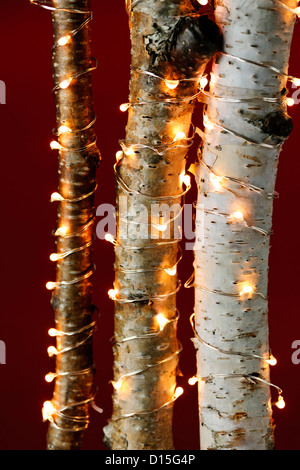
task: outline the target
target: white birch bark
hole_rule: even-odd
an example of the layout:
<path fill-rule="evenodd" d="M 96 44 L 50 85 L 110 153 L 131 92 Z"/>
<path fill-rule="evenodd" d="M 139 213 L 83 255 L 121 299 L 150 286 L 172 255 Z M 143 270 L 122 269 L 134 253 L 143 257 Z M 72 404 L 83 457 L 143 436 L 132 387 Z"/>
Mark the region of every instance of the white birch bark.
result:
<path fill-rule="evenodd" d="M 264 382 L 247 379 L 246 375 L 257 375 L 269 383 L 269 363 L 253 355 L 269 358 L 268 323 L 268 274 L 269 236 L 255 229 L 260 228 L 269 233 L 272 227 L 273 198 L 225 178 L 213 184 L 211 175 L 228 176 L 263 189 L 266 193 L 273 194 L 275 185 L 280 146 L 276 149 L 276 144 L 284 141 L 291 129 L 291 121 L 287 114 L 284 100 L 274 103 L 257 99 L 235 103 L 227 102 L 228 98 L 280 97 L 286 85 L 287 77 L 268 68 L 237 60 L 234 56 L 274 67 L 287 73 L 291 39 L 296 16 L 273 0 L 239 1 L 235 0 L 216 0 L 216 21 L 224 34 L 224 51 L 233 55 L 220 54 L 213 65 L 210 86 L 210 93 L 223 99 L 208 98 L 204 118 L 206 124 L 201 161 L 197 175 L 199 184 L 195 254 L 195 316 L 196 334 L 215 349 L 196 339 L 200 426 L 201 449 L 261 450 L 274 448 L 270 386 Z M 236 211 L 243 212 L 244 221 L 236 222 L 228 216 Z M 267 141 L 271 148 L 248 142 L 240 136 L 255 142 Z M 284 0 L 287 6 L 294 9 L 298 3 L 293 0 Z M 254 290 L 248 294 L 238 295 L 246 285 Z M 220 350 L 241 352 L 250 355 L 224 354 Z M 218 125 L 233 131 L 232 135 Z"/>

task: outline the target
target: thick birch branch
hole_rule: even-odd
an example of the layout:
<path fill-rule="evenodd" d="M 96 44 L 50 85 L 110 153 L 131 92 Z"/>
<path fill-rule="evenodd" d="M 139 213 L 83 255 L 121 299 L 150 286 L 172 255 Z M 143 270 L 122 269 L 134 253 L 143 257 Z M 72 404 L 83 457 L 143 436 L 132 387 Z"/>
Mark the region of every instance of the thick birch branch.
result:
<path fill-rule="evenodd" d="M 272 449 L 274 445 L 271 400 L 269 382 L 269 363 L 260 357 L 269 359 L 268 320 L 268 274 L 269 236 L 272 226 L 272 208 L 280 146 L 291 132 L 291 121 L 287 114 L 284 98 L 286 91 L 286 76 L 275 72 L 268 67 L 259 66 L 248 61 L 260 63 L 287 72 L 291 40 L 295 17 L 276 0 L 263 0 L 248 2 L 239 2 L 231 0 L 217 0 L 215 15 L 224 37 L 224 49 L 229 55 L 220 54 L 212 67 L 210 93 L 215 96 L 207 99 L 207 107 L 204 118 L 205 130 L 201 163 L 199 167 L 198 182 L 200 187 L 197 205 L 197 243 L 195 249 L 195 315 L 196 331 L 200 341 L 196 339 L 199 391 L 201 449 Z M 285 0 L 286 5 L 295 9 L 297 1 Z M 230 354 L 230 350 L 241 354 Z M 255 381 L 255 376 L 263 380 Z"/>
<path fill-rule="evenodd" d="M 99 152 L 95 144 L 95 136 L 92 124 L 94 120 L 92 95 L 91 74 L 88 70 L 94 66 L 91 55 L 90 21 L 81 27 L 90 16 L 91 0 L 53 0 L 53 7 L 58 9 L 52 12 L 54 45 L 53 52 L 53 76 L 55 84 L 57 127 L 66 126 L 59 134 L 58 141 L 62 147 L 59 151 L 59 193 L 64 200 L 58 203 L 57 260 L 56 286 L 53 292 L 52 305 L 55 312 L 55 327 L 58 331 L 57 339 L 56 374 L 52 404 L 54 408 L 50 421 L 46 446 L 50 450 L 72 450 L 80 447 L 85 429 L 88 423 L 90 400 L 94 393 L 93 386 L 94 373 L 92 347 L 93 319 L 92 290 L 91 275 L 93 271 L 92 253 L 94 209 L 94 193 L 96 186 L 95 175 L 99 160 Z M 86 13 L 73 13 L 60 9 L 86 11 Z M 70 33 L 79 30 L 68 40 Z"/>
<path fill-rule="evenodd" d="M 118 232 L 115 254 L 115 317 L 114 374 L 113 415 L 105 430 L 105 443 L 109 448 L 126 450 L 173 449 L 172 420 L 180 346 L 177 340 L 176 329 L 177 325 L 176 296 L 179 281 L 175 272 L 171 274 L 164 269 L 175 267 L 178 257 L 178 245 L 175 238 L 180 238 L 178 228 L 182 199 L 181 195 L 185 189 L 182 178 L 185 173 L 185 161 L 189 139 L 174 140 L 179 131 L 189 137 L 191 121 L 198 85 L 198 81 L 182 81 L 171 90 L 163 79 L 176 80 L 200 76 L 207 62 L 219 45 L 220 36 L 215 25 L 204 20 L 198 24 L 197 18 L 184 18 L 195 11 L 189 2 L 168 0 L 163 2 L 151 0 L 136 2 L 130 17 L 132 50 L 129 115 L 122 157 L 117 166 L 117 184 Z M 154 335 L 159 329 L 158 317 L 159 313 L 169 322 L 158 335 Z M 155 203 L 165 215 L 161 220 L 158 215 L 149 217 Z M 151 224 L 166 224 L 166 230 L 161 231 Z M 120 182 L 126 183 L 130 190 L 126 190 Z M 175 216 L 175 220 L 168 225 L 168 219 Z M 141 193 L 153 196 L 144 198 Z M 139 338 L 150 333 L 153 335 Z"/>

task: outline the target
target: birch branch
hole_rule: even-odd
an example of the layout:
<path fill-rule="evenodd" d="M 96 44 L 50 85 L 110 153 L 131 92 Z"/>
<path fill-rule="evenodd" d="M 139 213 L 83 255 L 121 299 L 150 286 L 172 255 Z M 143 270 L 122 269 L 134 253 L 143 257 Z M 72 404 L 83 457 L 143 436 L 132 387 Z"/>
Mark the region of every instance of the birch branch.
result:
<path fill-rule="evenodd" d="M 276 0 L 262 0 L 250 2 L 239 2 L 231 0 L 216 0 L 215 16 L 224 36 L 224 54 L 219 54 L 212 67 L 210 90 L 206 94 L 205 129 L 202 152 L 197 179 L 199 187 L 197 206 L 197 242 L 195 248 L 195 324 L 197 357 L 201 444 L 201 449 L 247 449 L 256 450 L 273 449 L 274 444 L 269 367 L 270 357 L 268 331 L 268 272 L 269 240 L 272 227 L 272 215 L 278 160 L 282 145 L 292 129 L 291 120 L 287 113 L 286 102 L 287 72 L 295 15 Z M 285 4 L 291 9 L 297 6 L 295 0 L 286 0 Z"/>
<path fill-rule="evenodd" d="M 55 233 L 57 240 L 57 252 L 51 255 L 52 261 L 57 261 L 56 281 L 47 283 L 48 289 L 53 289 L 52 304 L 55 314 L 55 329 L 51 329 L 49 333 L 56 338 L 56 345 L 49 348 L 49 354 L 56 356 L 56 371 L 45 376 L 47 381 L 55 380 L 53 399 L 45 403 L 43 408 L 44 418 L 50 421 L 47 439 L 47 450 L 72 450 L 80 448 L 85 430 L 89 420 L 89 407 L 95 392 L 93 388 L 94 369 L 92 347 L 92 336 L 95 325 L 94 310 L 92 302 L 92 276 L 94 269 L 92 257 L 94 210 L 94 195 L 96 188 L 96 171 L 99 161 L 99 156 L 93 126 L 95 119 L 93 108 L 91 74 L 96 65 L 91 57 L 91 0 L 53 0 L 51 5 L 47 2 L 32 2 L 52 11 L 53 29 L 53 73 L 57 123 L 56 138 L 50 146 L 59 151 L 59 174 L 58 193 L 52 194 L 52 201 L 58 201 L 58 227 Z"/>
<path fill-rule="evenodd" d="M 104 431 L 105 444 L 110 448 L 126 450 L 173 449 L 172 422 L 173 404 L 179 393 L 176 382 L 180 349 L 176 334 L 178 315 L 176 308 L 176 294 L 180 286 L 175 269 L 179 259 L 178 247 L 180 218 L 184 194 L 188 188 L 185 176 L 185 160 L 188 148 L 191 144 L 191 118 L 198 90 L 198 82 L 208 61 L 220 46 L 220 34 L 216 26 L 205 17 L 199 18 L 190 2 L 169 0 L 161 2 L 149 1 L 133 1 L 130 17 L 132 52 L 129 113 L 125 140 L 121 141 L 122 151 L 116 166 L 118 224 L 115 251 L 115 282 L 111 296 L 115 302 L 114 373 L 113 414 Z"/>

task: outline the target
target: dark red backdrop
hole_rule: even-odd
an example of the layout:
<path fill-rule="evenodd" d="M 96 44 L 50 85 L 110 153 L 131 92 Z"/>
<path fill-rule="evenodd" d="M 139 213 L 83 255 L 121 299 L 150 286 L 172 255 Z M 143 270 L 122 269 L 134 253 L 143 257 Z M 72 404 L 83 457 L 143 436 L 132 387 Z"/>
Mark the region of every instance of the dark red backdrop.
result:
<path fill-rule="evenodd" d="M 53 322 L 50 295 L 44 286 L 48 280 L 54 280 L 55 268 L 48 255 L 55 250 L 54 239 L 51 232 L 56 225 L 56 206 L 49 203 L 49 195 L 57 189 L 57 153 L 50 150 L 49 145 L 55 125 L 55 110 L 52 92 L 51 60 L 52 30 L 50 13 L 32 5 L 26 0 L 11 0 L 0 5 L 1 41 L 0 79 L 5 82 L 7 89 L 7 104 L 0 106 L 1 126 L 1 194 L 2 209 L 1 247 L 1 295 L 0 339 L 6 343 L 7 363 L 0 366 L 0 450 L 44 450 L 47 424 L 42 422 L 41 408 L 44 401 L 52 397 L 52 385 L 44 382 L 44 375 L 54 369 L 54 360 L 48 357 L 46 350 L 52 342 L 47 333 Z M 270 272 L 270 341 L 273 354 L 278 358 L 278 365 L 272 369 L 272 381 L 283 388 L 286 405 L 285 410 L 274 409 L 277 449 L 300 450 L 299 411 L 298 398 L 300 391 L 299 376 L 300 366 L 291 363 L 292 342 L 300 338 L 298 308 L 299 282 L 298 217 L 300 168 L 297 135 L 300 131 L 300 109 L 295 106 L 291 112 L 294 119 L 294 130 L 281 155 L 277 188 L 281 196 L 275 203 Z M 93 42 L 93 54 L 99 61 L 98 70 L 93 74 L 95 110 L 98 116 L 96 131 L 103 158 L 98 174 L 99 190 L 96 197 L 96 206 L 103 202 L 114 204 L 114 188 L 113 167 L 119 139 L 124 137 L 127 115 L 119 112 L 120 103 L 127 101 L 130 57 L 129 30 L 123 0 L 94 1 Z M 95 361 L 97 368 L 96 381 L 99 387 L 96 403 L 105 409 L 102 415 L 91 410 L 91 425 L 86 433 L 83 450 L 105 449 L 102 443 L 102 430 L 111 410 L 111 375 L 112 353 L 109 339 L 112 335 L 113 317 L 113 304 L 106 295 L 113 282 L 113 246 L 98 240 L 95 249 L 96 266 L 94 302 L 100 307 L 101 317 L 95 337 Z M 186 381 L 195 372 L 194 349 L 190 340 L 192 334 L 188 320 L 193 308 L 192 290 L 182 289 L 177 300 L 181 314 L 179 336 L 184 348 L 181 358 L 181 370 L 183 374 L 179 381 L 186 393 L 176 402 L 174 424 L 175 443 L 178 450 L 194 450 L 199 448 L 196 387 L 189 386 Z M 297 44 L 300 38 L 300 26 L 296 26 L 289 72 L 300 77 Z M 180 265 L 180 277 L 184 282 L 192 272 L 192 255 L 189 251 Z"/>

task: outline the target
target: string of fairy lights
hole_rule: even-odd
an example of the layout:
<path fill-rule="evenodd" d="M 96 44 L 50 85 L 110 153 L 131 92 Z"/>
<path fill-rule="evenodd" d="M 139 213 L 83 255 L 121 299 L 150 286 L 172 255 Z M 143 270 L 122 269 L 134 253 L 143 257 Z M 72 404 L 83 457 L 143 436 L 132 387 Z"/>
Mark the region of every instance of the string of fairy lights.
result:
<path fill-rule="evenodd" d="M 89 417 L 88 413 L 78 416 L 74 415 L 75 408 L 89 404 L 98 412 L 102 413 L 102 409 L 97 406 L 94 401 L 97 392 L 93 392 L 91 397 L 84 400 L 72 403 L 59 408 L 53 400 L 48 400 L 44 402 L 42 410 L 43 420 L 51 422 L 54 427 L 62 431 L 73 432 L 83 431 L 89 425 Z M 49 346 L 47 350 L 49 357 L 59 356 L 78 348 L 86 343 L 93 336 L 99 317 L 99 310 L 94 304 L 91 308 L 91 319 L 97 311 L 97 318 L 81 328 L 71 331 L 63 331 L 51 327 L 48 332 L 50 337 L 55 337 L 58 341 L 63 338 L 78 337 L 78 341 L 70 346 L 62 348 Z M 59 39 L 53 46 L 52 50 L 66 46 L 71 43 L 78 33 L 92 21 L 94 15 L 91 11 L 68 8 L 54 7 L 51 1 L 35 0 L 30 0 L 30 3 L 41 7 L 52 12 L 64 12 L 78 14 L 84 18 L 78 27 Z M 92 57 L 93 65 L 77 73 L 65 77 L 62 81 L 55 85 L 52 91 L 56 93 L 66 89 L 83 76 L 97 69 L 97 60 Z M 80 236 L 94 224 L 95 216 L 93 216 L 76 231 L 70 232 L 66 226 L 60 225 L 53 234 L 57 237 L 64 238 L 74 238 Z M 45 288 L 52 290 L 79 283 L 92 276 L 95 269 L 94 265 L 85 272 L 68 281 L 64 280 L 57 282 L 48 281 Z M 78 370 L 49 372 L 45 377 L 46 382 L 50 383 L 57 378 L 63 376 L 81 376 L 94 373 L 95 367 L 93 365 L 87 368 Z M 63 134 L 79 134 L 89 130 L 93 127 L 96 121 L 95 114 L 90 123 L 81 129 L 72 129 L 63 122 L 57 129 L 53 129 L 53 134 L 58 137 Z M 97 189 L 97 183 L 89 193 L 76 198 L 66 198 L 57 192 L 52 193 L 50 202 L 69 203 L 75 203 L 80 202 L 94 195 Z M 53 262 L 60 261 L 91 246 L 94 242 L 94 238 L 83 245 L 61 253 L 52 253 L 49 258 Z M 67 148 L 61 145 L 56 139 L 50 143 L 51 150 L 57 150 L 61 153 L 70 151 L 74 153 L 81 153 L 96 145 L 96 139 L 92 142 L 79 148 Z M 65 427 L 57 424 L 57 418 L 63 418 L 64 422 L 71 422 Z"/>
<path fill-rule="evenodd" d="M 213 191 L 219 192 L 229 190 L 226 186 L 226 182 L 231 182 L 236 183 L 244 188 L 254 192 L 267 199 L 273 199 L 279 196 L 276 192 L 271 194 L 260 188 L 229 176 L 221 175 L 217 175 L 211 167 L 201 160 L 200 155 L 201 151 L 199 146 L 198 151 L 199 164 L 208 172 L 210 182 L 213 187 Z M 279 409 L 284 408 L 285 404 L 282 394 L 281 388 L 265 380 L 259 376 L 250 374 L 210 374 L 209 377 L 202 377 L 196 376 L 189 379 L 189 383 L 192 385 L 200 381 L 206 382 L 214 378 L 242 378 L 250 380 L 254 383 L 261 382 L 275 388 L 278 393 L 278 398 L 275 404 Z M 185 284 L 186 289 L 192 287 L 213 294 L 243 299 L 244 298 L 251 298 L 256 295 L 260 296 L 267 301 L 267 297 L 263 293 L 255 291 L 252 285 L 243 282 L 242 287 L 238 293 L 231 293 L 208 288 L 194 283 L 194 272 Z M 206 132 L 210 132 L 215 128 L 219 128 L 224 132 L 232 135 L 251 145 L 280 151 L 285 139 L 274 144 L 267 141 L 261 142 L 256 142 L 216 122 L 213 122 L 204 114 L 203 122 Z M 203 98 L 198 101 L 206 102 L 205 98 L 213 99 L 231 103 L 235 103 L 250 102 L 259 100 L 272 103 L 278 103 L 282 105 L 291 106 L 295 104 L 293 99 L 285 96 L 267 97 L 233 98 L 229 98 L 217 96 L 202 89 Z M 196 331 L 195 322 L 195 312 L 190 316 L 190 322 L 196 339 L 207 347 L 212 349 L 220 353 L 230 355 L 237 355 L 245 357 L 253 357 L 265 361 L 272 366 L 278 362 L 271 353 L 266 357 L 232 350 L 225 350 L 210 344 L 203 340 Z M 201 207 L 204 212 L 214 215 L 225 217 L 229 223 L 234 223 L 243 224 L 247 229 L 251 229 L 265 236 L 269 237 L 271 233 L 259 227 L 253 226 L 248 224 L 242 211 L 236 211 L 230 214 L 221 213 L 216 210 L 206 210 Z M 300 85 L 299 78 L 291 76 L 268 64 L 260 63 L 233 55 L 223 51 L 219 53 L 238 61 L 269 69 L 277 74 L 285 77 L 296 86 Z M 295 15 L 300 16 L 300 8 L 292 9 L 283 4 L 281 1 L 274 0 L 280 5 L 286 8 Z M 204 139 L 204 134 L 201 130 L 196 129 L 200 136 Z M 195 204 L 196 209 L 199 207 Z"/>
<path fill-rule="evenodd" d="M 181 82 L 187 80 L 196 80 L 199 84 L 199 90 L 195 95 L 182 98 L 167 98 L 149 102 L 140 101 L 125 103 L 120 106 L 120 110 L 124 112 L 132 107 L 158 103 L 172 104 L 197 99 L 203 102 L 208 98 L 231 103 L 236 103 L 262 101 L 269 103 L 277 103 L 281 106 L 291 106 L 295 104 L 292 98 L 280 95 L 273 97 L 263 96 L 245 97 L 237 98 L 216 96 L 205 90 L 208 80 L 205 75 L 189 79 L 177 80 L 170 80 L 146 70 L 134 69 L 138 73 L 145 74 L 157 80 L 163 81 L 166 88 L 173 90 L 180 86 Z M 226 182 L 229 181 L 237 184 L 247 190 L 252 191 L 264 198 L 271 200 L 279 196 L 276 192 L 270 194 L 263 189 L 248 183 L 226 175 L 218 175 L 199 158 L 199 163 L 208 171 L 210 181 L 216 191 L 226 190 Z M 215 294 L 238 298 L 250 298 L 257 295 L 268 301 L 267 297 L 263 293 L 255 291 L 252 285 L 245 283 L 238 293 L 230 293 L 217 290 L 211 290 L 204 286 L 197 285 L 193 282 L 194 274 L 185 284 L 186 289 L 191 287 Z M 277 143 L 271 143 L 267 140 L 263 142 L 256 142 L 230 129 L 226 128 L 217 122 L 213 122 L 204 114 L 204 125 L 206 132 L 212 130 L 216 127 L 225 132 L 241 139 L 249 144 L 270 149 L 281 150 L 284 141 Z M 210 211 L 205 212 L 226 218 L 229 223 L 236 224 L 243 224 L 246 229 L 252 230 L 264 236 L 269 237 L 271 233 L 260 227 L 250 225 L 241 210 L 228 214 L 221 213 L 215 210 Z M 137 144 L 126 145 L 122 142 L 122 151 L 117 152 L 115 170 L 117 183 L 129 194 L 142 194 L 128 187 L 124 181 L 120 179 L 117 169 L 118 164 L 124 156 L 133 157 L 136 149 L 141 147 Z M 271 353 L 266 357 L 255 354 L 249 354 L 231 350 L 227 351 L 208 344 L 197 334 L 194 324 L 194 312 L 190 319 L 195 336 L 201 343 L 222 353 L 257 358 L 265 361 L 272 366 L 278 362 Z M 220 53 L 238 61 L 269 69 L 285 77 L 296 86 L 300 86 L 300 79 L 287 74 L 268 64 L 256 62 L 230 54 L 222 50 Z M 255 383 L 261 382 L 277 389 L 278 393 L 277 407 L 282 408 L 286 405 L 282 396 L 282 390 L 277 386 L 255 375 L 227 374 L 214 374 L 214 377 L 239 377 L 251 380 Z M 126 6 L 129 16 L 133 9 L 141 0 L 126 0 Z M 274 0 L 280 5 L 299 17 L 300 17 L 300 8 L 291 9 L 278 0 Z M 188 382 L 193 384 L 201 380 L 205 381 L 209 378 L 193 377 Z M 118 301 L 115 290 L 110 290 L 109 295 L 114 301 Z M 197 0 L 202 7 L 208 5 L 209 0 Z M 203 140 L 204 134 L 198 127 L 196 131 Z M 116 244 L 118 243 L 109 237 L 108 240 Z M 116 382 L 118 389 L 122 381 L 122 377 L 120 382 Z M 157 148 L 152 147 L 153 151 L 158 153 Z M 134 371 L 131 375 L 141 371 Z M 200 151 L 200 146 L 198 152 L 198 158 Z"/>
<path fill-rule="evenodd" d="M 195 133 L 203 137 L 202 131 L 194 128 L 192 137 L 187 136 L 182 132 L 177 133 L 172 141 L 157 145 L 147 146 L 137 142 L 120 141 L 121 150 L 117 152 L 114 168 L 117 183 L 125 193 L 156 201 L 166 201 L 176 199 L 183 199 L 191 187 L 190 176 L 184 173 L 180 177 L 180 183 L 183 187 L 182 193 L 173 195 L 155 196 L 141 192 L 129 187 L 117 170 L 123 158 L 133 158 L 139 149 L 147 149 L 160 155 L 174 148 L 188 148 L 193 144 Z M 203 101 L 208 98 L 230 102 L 250 102 L 260 100 L 290 106 L 294 104 L 293 99 L 285 96 L 240 98 L 226 98 L 214 95 L 205 90 L 208 80 L 205 75 L 181 80 L 170 80 L 166 77 L 162 77 L 147 70 L 132 69 L 137 73 L 146 75 L 162 82 L 166 90 L 180 89 L 181 82 L 191 80 L 198 82 L 198 91 L 195 95 L 176 98 L 172 97 L 149 102 L 132 102 L 121 104 L 120 109 L 123 113 L 131 107 L 140 106 L 156 103 L 171 105 L 196 100 Z M 90 403 L 100 412 L 103 412 L 94 403 L 95 394 L 84 401 L 70 404 L 58 410 L 52 401 L 45 401 L 43 408 L 43 418 L 62 430 L 81 431 L 88 426 L 88 416 L 68 416 L 65 412 L 75 407 Z M 52 12 L 61 11 L 87 16 L 77 29 L 71 31 L 65 36 L 61 37 L 52 48 L 65 47 L 93 18 L 92 11 L 53 7 L 51 1 L 31 0 L 29 2 Z M 216 191 L 226 190 L 226 181 L 235 183 L 268 199 L 278 197 L 277 193 L 271 194 L 258 187 L 226 175 L 217 175 L 212 168 L 199 159 L 199 163 L 205 168 Z M 112 343 L 118 345 L 131 341 L 148 339 L 159 336 L 168 325 L 175 326 L 179 319 L 179 313 L 177 309 L 172 320 L 159 313 L 155 318 L 156 325 L 153 331 L 122 338 L 112 338 Z M 88 326 L 72 332 L 66 332 L 51 328 L 49 332 L 50 337 L 76 336 L 86 331 L 86 337 L 70 348 L 59 350 L 52 345 L 47 349 L 50 357 L 65 353 L 80 346 L 92 336 L 97 322 L 93 320 Z M 230 350 L 221 349 L 204 341 L 196 332 L 194 312 L 189 319 L 197 341 L 223 354 L 247 356 L 265 360 L 270 365 L 276 365 L 276 360 L 271 353 L 267 357 Z M 178 357 L 183 347 L 179 344 L 177 351 L 162 360 L 123 375 L 112 382 L 115 390 L 120 390 L 124 381 L 153 367 L 157 367 Z M 192 287 L 216 294 L 241 298 L 245 296 L 249 298 L 254 295 L 259 295 L 267 301 L 266 295 L 255 291 L 251 285 L 244 285 L 239 293 L 232 293 L 210 290 L 204 286 L 195 285 L 192 277 L 184 285 L 188 288 Z M 267 141 L 256 143 L 230 129 L 226 128 L 204 116 L 204 128 L 209 132 L 216 126 L 250 144 L 273 149 L 280 149 L 283 143 L 271 144 Z M 182 283 L 178 281 L 176 289 L 166 294 L 134 299 L 118 296 L 116 289 L 111 289 L 108 294 L 113 301 L 123 303 L 155 300 L 160 301 L 177 294 Z M 259 227 L 249 225 L 241 210 L 231 214 L 215 213 L 233 223 L 242 223 L 246 229 L 254 230 L 264 236 L 269 236 L 270 233 Z M 154 413 L 172 404 L 183 392 L 182 387 L 177 387 L 169 400 L 156 409 L 128 413 L 111 418 L 115 420 Z M 114 239 L 111 235 L 107 233 L 106 240 L 126 250 L 140 250 L 151 249 L 166 244 L 177 244 L 181 239 L 161 240 L 146 246 L 127 246 Z M 289 75 L 267 64 L 252 61 L 231 55 L 223 50 L 221 53 L 239 61 L 260 67 L 264 67 L 284 76 L 296 86 L 300 86 L 300 79 Z M 66 89 L 76 80 L 97 68 L 97 60 L 93 58 L 94 64 L 87 69 L 65 78 L 53 88 L 54 93 Z M 257 376 L 232 374 L 215 374 L 214 377 L 244 377 L 256 383 L 263 382 L 277 389 L 278 393 L 277 407 L 284 408 L 284 402 L 281 389 Z M 80 282 L 93 275 L 94 265 L 88 271 L 70 281 L 48 282 L 46 287 L 50 290 Z M 55 236 L 64 237 L 75 237 L 91 226 L 95 220 L 93 216 L 77 232 L 69 233 L 66 227 L 62 226 L 55 231 Z M 71 149 L 62 146 L 56 139 L 50 143 L 51 149 L 61 152 L 83 152 L 96 144 L 96 140 L 81 148 Z M 48 373 L 45 378 L 48 383 L 62 375 L 82 375 L 92 372 L 94 366 L 77 371 Z M 89 129 L 95 124 L 96 116 L 84 129 L 72 129 L 64 124 L 52 132 L 58 137 L 64 133 L 79 133 Z M 94 189 L 87 194 L 75 199 L 67 199 L 57 192 L 51 194 L 51 202 L 78 202 L 93 195 L 97 188 L 96 184 Z M 91 246 L 93 240 L 84 245 L 64 253 L 51 253 L 50 258 L 53 263 Z M 171 276 L 176 275 L 178 264 L 183 256 L 179 248 L 179 256 L 175 265 L 163 267 L 158 266 L 149 270 L 164 270 Z M 61 428 L 55 421 L 55 417 L 62 417 L 77 422 L 78 426 L 73 425 L 67 428 Z M 176 217 L 167 221 L 151 224 L 159 233 L 163 233 L 171 222 L 175 221 Z M 125 0 L 127 11 L 130 15 L 135 6 L 143 0 Z M 300 17 L 300 6 L 292 10 L 279 0 L 273 0 L 279 5 Z M 192 384 L 209 378 L 195 376 L 188 381 Z M 208 6 L 209 0 L 197 0 L 201 6 Z M 129 269 L 128 273 L 139 273 L 142 269 Z M 134 222 L 127 219 L 127 223 Z"/>

